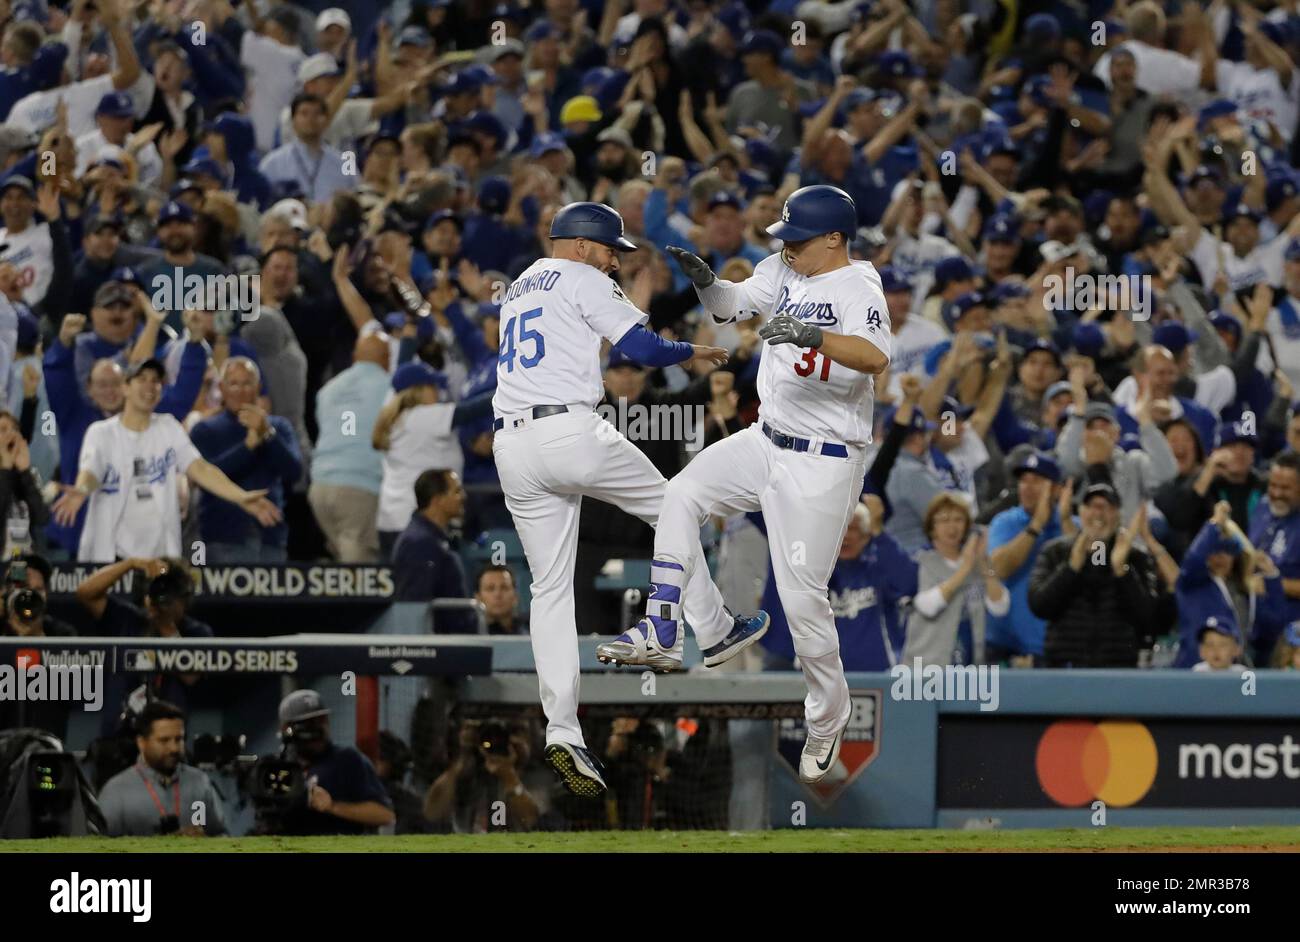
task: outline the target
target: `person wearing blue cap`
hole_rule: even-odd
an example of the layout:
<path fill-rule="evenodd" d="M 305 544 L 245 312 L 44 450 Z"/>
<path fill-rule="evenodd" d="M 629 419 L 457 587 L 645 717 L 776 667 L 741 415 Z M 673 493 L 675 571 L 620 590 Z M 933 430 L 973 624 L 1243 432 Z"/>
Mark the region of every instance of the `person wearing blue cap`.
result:
<path fill-rule="evenodd" d="M 184 296 L 184 291 L 195 277 L 203 279 L 203 284 L 210 284 L 209 280 L 227 274 L 227 269 L 218 260 L 196 251 L 197 233 L 195 214 L 186 204 L 176 201 L 168 201 L 160 210 L 156 219 L 157 235 L 162 247 L 162 256 L 139 266 L 136 271 L 143 289 L 151 299 L 168 299 L 160 307 L 168 312 L 165 324 L 178 333 L 182 326 L 182 311 L 172 304 L 173 299 Z"/>
<path fill-rule="evenodd" d="M 1222 500 L 1214 506 L 1213 514 L 1200 529 L 1184 556 L 1175 589 L 1178 615 L 1179 646 L 1173 667 L 1190 668 L 1198 661 L 1197 641 L 1202 626 L 1213 620 L 1240 641 L 1254 637 L 1258 624 L 1265 634 L 1276 635 L 1283 609 L 1283 587 L 1276 567 L 1269 567 L 1260 584 L 1251 578 L 1256 573 L 1254 558 L 1242 529 L 1232 520 L 1230 504 Z"/>
<path fill-rule="evenodd" d="M 912 313 L 914 282 L 901 269 L 892 265 L 883 265 L 878 270 L 890 316 L 893 348 L 891 363 L 891 392 L 897 396 L 901 390 L 897 383 L 903 374 L 922 375 L 925 357 L 947 337 L 944 331 L 932 322 Z"/>
<path fill-rule="evenodd" d="M 1274 458 L 1269 469 L 1266 497 L 1257 503 L 1252 514 L 1248 533 L 1252 545 L 1269 556 L 1283 578 L 1285 614 L 1281 622 L 1289 623 L 1300 619 L 1300 572 L 1300 454 L 1286 452 Z M 1257 663 L 1262 663 L 1276 639 L 1276 632 L 1268 635 L 1258 632 L 1254 642 Z"/>
<path fill-rule="evenodd" d="M 76 175 L 80 176 L 107 150 L 125 147 L 135 123 L 136 109 L 131 95 L 125 92 L 111 91 L 103 95 L 95 110 L 96 129 L 76 138 L 77 162 Z M 163 160 L 153 140 L 136 149 L 133 155 L 137 163 L 139 183 L 156 186 L 163 177 Z"/>
<path fill-rule="evenodd" d="M 1195 632 L 1196 655 L 1201 659 L 1190 667 L 1195 672 L 1224 673 L 1240 675 L 1248 668 L 1237 660 L 1242 654 L 1242 638 L 1234 627 L 1211 615 Z"/>
<path fill-rule="evenodd" d="M 892 512 L 886 523 L 886 530 L 908 554 L 914 554 L 926 544 L 924 523 L 926 510 L 937 495 L 954 486 L 952 478 L 941 473 L 929 459 L 932 433 L 938 424 L 927 420 L 919 405 L 921 386 L 919 380 L 904 385 L 904 398 L 894 414 L 886 439 L 881 448 L 882 455 L 889 451 L 897 456 L 889 469 L 882 491 Z"/>
<path fill-rule="evenodd" d="M 14 265 L 20 276 L 17 283 L 22 292 L 22 300 L 30 306 L 41 305 L 52 285 L 55 265 L 54 227 L 63 228 L 57 194 L 50 183 L 43 183 L 39 207 L 36 192 L 31 180 L 21 175 L 11 175 L 0 182 L 0 251 L 0 259 Z M 47 220 L 38 222 L 35 214 L 38 207 Z M 67 248 L 65 233 L 64 238 L 65 253 Z"/>
<path fill-rule="evenodd" d="M 1267 123 L 1273 132 L 1289 145 L 1300 115 L 1300 87 L 1297 83 L 1296 66 L 1284 46 L 1289 42 L 1291 25 L 1286 22 L 1259 21 L 1243 18 L 1238 25 L 1245 38 L 1244 61 L 1236 62 L 1219 56 L 1217 44 L 1202 43 L 1202 70 L 1212 83 L 1203 86 L 1210 90 L 1216 90 L 1225 98 L 1249 108 L 1253 119 Z"/>
<path fill-rule="evenodd" d="M 300 93 L 293 97 L 289 106 L 295 139 L 269 151 L 257 167 L 272 185 L 287 181 L 295 183 L 310 202 L 325 203 L 338 191 L 355 189 L 358 177 L 354 167 L 352 173 L 346 172 L 343 153 L 325 143 L 325 133 L 330 124 L 327 104 L 318 96 Z"/>
<path fill-rule="evenodd" d="M 990 618 L 986 628 L 986 657 L 992 663 L 1042 658 L 1046 622 L 1030 610 L 1028 600 L 1030 577 L 1039 554 L 1047 543 L 1064 534 L 1071 535 L 1078 531 L 1071 512 L 1072 485 L 1063 481 L 1059 466 L 1049 453 L 1029 449 L 1011 468 L 1016 481 L 1016 505 L 995 515 L 989 523 L 988 546 L 990 566 L 1011 594 L 1010 608 L 1006 614 Z"/>

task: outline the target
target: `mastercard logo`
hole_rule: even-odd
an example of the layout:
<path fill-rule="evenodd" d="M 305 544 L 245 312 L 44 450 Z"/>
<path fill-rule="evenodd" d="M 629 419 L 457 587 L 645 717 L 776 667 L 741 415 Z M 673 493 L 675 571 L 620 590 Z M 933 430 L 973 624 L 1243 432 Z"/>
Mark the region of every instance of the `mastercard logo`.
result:
<path fill-rule="evenodd" d="M 1045 793 L 1057 804 L 1068 807 L 1079 807 L 1099 798 L 1109 806 L 1124 807 L 1140 802 L 1153 785 L 1157 770 L 1157 749 L 1149 730 L 1138 722 L 1070 720 L 1052 723 L 1044 732 L 1038 744 L 1035 763 L 1039 782 Z"/>

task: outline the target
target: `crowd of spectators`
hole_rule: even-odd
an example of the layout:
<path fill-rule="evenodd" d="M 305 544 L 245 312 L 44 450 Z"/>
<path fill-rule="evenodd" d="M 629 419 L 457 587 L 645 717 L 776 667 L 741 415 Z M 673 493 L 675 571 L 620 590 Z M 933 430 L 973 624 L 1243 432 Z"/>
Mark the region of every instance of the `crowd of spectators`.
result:
<path fill-rule="evenodd" d="M 492 631 L 526 631 L 516 580 L 528 578 L 522 558 L 466 577 L 459 546 L 509 527 L 493 464 L 491 402 L 502 330 L 498 305 L 511 278 L 549 251 L 549 221 L 565 203 L 586 198 L 615 206 L 636 246 L 614 277 L 658 332 L 729 349 L 726 367 L 646 369 L 613 354 L 605 364 L 606 406 L 697 410 L 704 445 L 755 421 L 761 347 L 752 322 L 720 328 L 701 320 L 694 288 L 664 251 L 680 244 L 737 282 L 780 246 L 766 234 L 790 191 L 813 182 L 835 184 L 854 197 L 860 226 L 851 251 L 878 266 L 892 322 L 894 362 L 876 384 L 875 457 L 831 587 L 847 669 L 883 669 L 900 662 L 1223 669 L 1300 663 L 1300 151 L 1300 14 L 1272 0 L 1064 5 L 945 0 L 608 0 L 402 1 L 386 9 L 217 0 L 0 0 L 0 505 L 6 553 L 106 565 L 81 591 L 95 618 L 187 632 L 166 598 L 128 613 L 102 592 L 124 568 L 324 560 L 392 563 L 401 601 L 480 597 Z M 650 529 L 609 504 L 583 502 L 576 593 L 584 630 L 618 632 L 618 598 L 593 588 L 608 559 L 648 557 Z M 775 607 L 767 665 L 789 668 L 792 655 L 763 555 L 751 551 L 762 520 L 710 525 L 736 610 Z M 630 436 L 669 478 L 695 453 L 687 442 Z M 454 608 L 437 619 L 438 631 L 467 626 Z"/>

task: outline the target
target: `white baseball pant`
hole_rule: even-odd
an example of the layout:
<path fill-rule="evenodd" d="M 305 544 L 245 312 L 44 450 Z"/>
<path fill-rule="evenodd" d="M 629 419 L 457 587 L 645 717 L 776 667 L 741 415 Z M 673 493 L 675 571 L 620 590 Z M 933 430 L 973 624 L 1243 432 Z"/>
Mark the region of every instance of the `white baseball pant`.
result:
<path fill-rule="evenodd" d="M 701 573 L 707 573 L 699 536 L 700 525 L 710 516 L 763 511 L 776 585 L 808 689 L 804 719 L 811 735 L 828 739 L 845 724 L 852 708 L 839 654 L 838 635 L 828 597 L 828 585 L 846 529 L 862 491 L 865 469 L 864 449 L 850 447 L 848 459 L 777 448 L 756 424 L 705 449 L 668 483 L 655 541 L 655 558 L 681 564 L 688 587 L 694 587 Z M 693 626 L 701 649 L 718 643 L 730 628 L 715 624 L 710 628 Z"/>
<path fill-rule="evenodd" d="M 507 507 L 511 513 L 533 576 L 530 632 L 542 703 L 548 720 L 547 741 L 586 745 L 576 716 L 579 697 L 579 655 L 573 585 L 581 502 L 584 495 L 605 501 L 655 526 L 668 483 L 651 461 L 613 426 L 588 408 L 579 404 L 567 412 L 534 420 L 528 415 L 503 416 L 506 425 L 494 435 L 493 451 Z M 721 639 L 733 624 L 705 566 L 687 582 L 683 597 L 686 620 Z"/>

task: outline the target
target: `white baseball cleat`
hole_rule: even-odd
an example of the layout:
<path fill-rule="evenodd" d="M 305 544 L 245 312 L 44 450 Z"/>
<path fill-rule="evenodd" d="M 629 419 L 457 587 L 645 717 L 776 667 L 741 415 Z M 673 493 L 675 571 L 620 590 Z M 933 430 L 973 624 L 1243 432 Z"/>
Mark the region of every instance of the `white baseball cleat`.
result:
<path fill-rule="evenodd" d="M 603 663 L 625 666 L 641 666 L 648 667 L 657 672 L 670 672 L 683 670 L 684 632 L 678 622 L 663 619 L 653 616 L 646 616 L 613 641 L 599 644 L 596 651 L 597 658 Z"/>
<path fill-rule="evenodd" d="M 822 739 L 809 734 L 800 758 L 799 779 L 806 784 L 814 784 L 827 776 L 834 767 L 838 758 L 844 734 L 848 725 L 848 720 L 831 739 Z"/>

